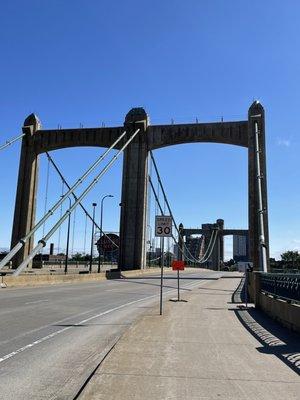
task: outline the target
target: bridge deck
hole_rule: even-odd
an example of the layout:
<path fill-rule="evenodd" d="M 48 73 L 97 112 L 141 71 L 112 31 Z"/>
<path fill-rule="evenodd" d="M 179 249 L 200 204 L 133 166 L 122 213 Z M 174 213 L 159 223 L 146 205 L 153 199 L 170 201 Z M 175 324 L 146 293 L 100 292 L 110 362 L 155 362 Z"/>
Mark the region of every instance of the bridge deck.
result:
<path fill-rule="evenodd" d="M 298 374 L 292 369 L 296 367 L 296 353 L 299 349 L 296 336 L 287 334 L 275 324 L 253 311 L 241 311 L 236 306 L 231 304 L 231 297 L 240 280 L 232 278 L 213 281 L 203 281 L 190 295 L 185 291 L 183 296 L 189 303 L 169 303 L 165 310 L 164 316 L 160 318 L 157 314 L 157 308 L 150 312 L 124 336 L 101 365 L 83 393 L 82 400 L 111 399 L 141 399 L 145 400 L 168 399 L 193 399 L 268 400 L 297 399 L 300 392 L 300 379 Z"/>

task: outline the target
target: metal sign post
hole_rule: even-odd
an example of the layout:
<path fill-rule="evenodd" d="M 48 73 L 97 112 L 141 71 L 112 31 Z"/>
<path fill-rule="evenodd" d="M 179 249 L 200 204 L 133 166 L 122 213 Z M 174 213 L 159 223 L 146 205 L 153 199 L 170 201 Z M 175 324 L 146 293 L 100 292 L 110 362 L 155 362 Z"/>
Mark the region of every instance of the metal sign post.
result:
<path fill-rule="evenodd" d="M 180 261 L 175 261 L 175 259 L 172 263 L 172 267 L 173 271 L 177 271 L 177 277 L 178 293 L 177 300 L 174 300 L 179 302 L 181 301 L 185 301 L 180 299 L 180 277 L 179 272 L 180 270 L 184 270 L 185 266 L 184 261 L 178 260 Z M 174 301 L 173 299 L 172 301 Z"/>
<path fill-rule="evenodd" d="M 177 274 L 178 288 L 178 301 L 180 301 L 180 283 L 179 274 L 179 270 L 177 270 Z"/>
<path fill-rule="evenodd" d="M 163 290 L 163 281 L 164 275 L 163 277 L 164 259 L 164 237 L 172 237 L 172 217 L 170 216 L 156 216 L 155 219 L 155 236 L 161 238 L 161 269 L 160 290 L 160 315 L 162 315 L 162 310 Z"/>
<path fill-rule="evenodd" d="M 160 245 L 161 257 L 160 261 L 161 267 L 161 271 L 160 288 L 160 315 L 162 315 L 162 309 L 163 291 L 163 278 L 164 272 L 163 268 L 164 266 L 164 237 L 161 237 L 160 241 L 161 241 Z"/>

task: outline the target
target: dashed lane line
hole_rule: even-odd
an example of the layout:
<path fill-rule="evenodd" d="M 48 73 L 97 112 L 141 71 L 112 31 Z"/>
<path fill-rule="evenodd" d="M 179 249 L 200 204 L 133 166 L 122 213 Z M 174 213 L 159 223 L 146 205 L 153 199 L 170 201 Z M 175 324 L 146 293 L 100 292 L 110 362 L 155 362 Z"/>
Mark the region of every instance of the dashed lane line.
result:
<path fill-rule="evenodd" d="M 56 336 L 69 330 L 75 326 L 81 325 L 100 317 L 134 304 L 157 297 L 157 293 L 153 295 L 149 296 L 136 300 L 129 302 L 113 308 L 97 314 L 72 325 L 74 326 L 69 326 L 54 332 L 35 341 L 12 352 L 0 358 L 0 363 L 1 363 L 23 352 Z M 183 288 L 192 288 L 196 286 L 200 286 L 200 285 L 205 283 L 205 281 L 201 281 L 203 282 L 198 282 L 185 285 L 182 285 Z M 164 296 L 173 292 L 177 291 L 176 289 L 172 289 L 165 292 Z"/>

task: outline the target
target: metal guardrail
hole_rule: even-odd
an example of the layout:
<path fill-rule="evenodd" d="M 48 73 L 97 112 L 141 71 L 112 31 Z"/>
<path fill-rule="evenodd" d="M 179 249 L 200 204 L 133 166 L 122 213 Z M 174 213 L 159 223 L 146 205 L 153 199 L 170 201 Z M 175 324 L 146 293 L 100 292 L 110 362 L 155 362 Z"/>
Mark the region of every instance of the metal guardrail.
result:
<path fill-rule="evenodd" d="M 271 266 L 271 270 L 270 271 L 271 273 L 282 274 L 300 274 L 300 267 L 299 269 L 297 268 L 275 268 Z"/>
<path fill-rule="evenodd" d="M 285 300 L 289 302 L 293 302 L 300 303 L 300 274 L 291 274 L 265 273 L 261 273 L 260 275 L 261 291 L 274 296 L 274 297 L 279 298 Z"/>

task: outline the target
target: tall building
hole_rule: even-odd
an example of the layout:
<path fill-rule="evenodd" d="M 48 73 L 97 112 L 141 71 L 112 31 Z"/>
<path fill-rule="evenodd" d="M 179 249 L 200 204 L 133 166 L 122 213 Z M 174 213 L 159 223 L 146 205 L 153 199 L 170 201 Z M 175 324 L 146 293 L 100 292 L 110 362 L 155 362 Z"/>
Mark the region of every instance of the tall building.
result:
<path fill-rule="evenodd" d="M 248 261 L 249 259 L 249 238 L 248 234 L 246 235 L 241 235 L 243 236 L 237 235 L 233 235 L 233 258 L 235 262 L 242 261 Z"/>
<path fill-rule="evenodd" d="M 195 259 L 198 259 L 202 257 L 204 253 L 204 236 L 197 237 L 193 237 L 189 236 L 186 238 L 186 242 L 185 244 L 189 252 L 186 254 L 187 258 L 191 255 L 188 254 L 190 253 Z"/>
<path fill-rule="evenodd" d="M 178 244 L 174 244 L 173 248 L 173 252 L 176 260 L 180 259 L 179 258 L 179 249 Z"/>

